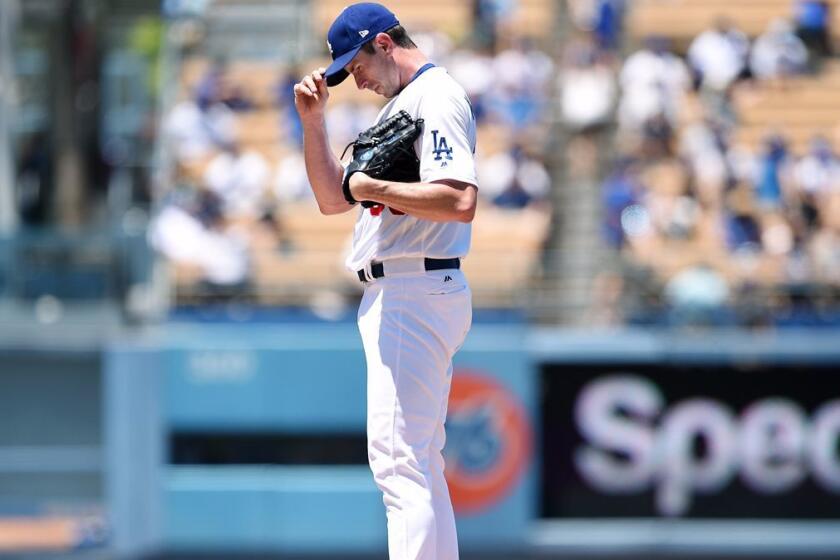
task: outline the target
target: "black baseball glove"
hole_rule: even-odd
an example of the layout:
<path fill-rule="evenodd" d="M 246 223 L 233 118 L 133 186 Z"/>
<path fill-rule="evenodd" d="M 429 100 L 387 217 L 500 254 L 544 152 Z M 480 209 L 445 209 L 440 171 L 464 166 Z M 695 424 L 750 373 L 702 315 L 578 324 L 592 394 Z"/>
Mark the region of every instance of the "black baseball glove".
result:
<path fill-rule="evenodd" d="M 361 133 L 345 150 L 353 145 L 353 156 L 344 173 L 342 188 L 345 199 L 351 204 L 359 202 L 353 198 L 349 188 L 349 179 L 355 172 L 362 172 L 374 178 L 403 182 L 419 182 L 419 161 L 412 145 L 421 133 L 423 119 L 414 120 L 406 111 L 402 110 L 393 116 Z M 369 201 L 362 201 L 363 207 L 370 207 L 377 203 Z"/>

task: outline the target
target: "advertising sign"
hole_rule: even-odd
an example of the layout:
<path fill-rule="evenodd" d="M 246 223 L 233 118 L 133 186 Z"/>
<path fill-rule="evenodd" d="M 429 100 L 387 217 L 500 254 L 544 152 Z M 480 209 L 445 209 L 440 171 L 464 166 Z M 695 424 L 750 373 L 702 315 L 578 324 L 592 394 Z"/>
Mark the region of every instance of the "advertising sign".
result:
<path fill-rule="evenodd" d="M 796 519 L 840 519 L 840 386 L 835 368 L 824 366 L 763 366 L 747 369 L 725 366 L 630 365 L 623 366 L 573 365 L 548 365 L 543 368 L 542 450 L 543 518 L 613 518 L 618 517 Z"/>
<path fill-rule="evenodd" d="M 532 430 L 525 411 L 517 396 L 496 381 L 490 375 L 474 370 L 458 370 L 453 377 L 447 416 L 446 476 L 454 508 L 457 513 L 477 512 L 495 505 L 516 486 L 531 460 Z"/>

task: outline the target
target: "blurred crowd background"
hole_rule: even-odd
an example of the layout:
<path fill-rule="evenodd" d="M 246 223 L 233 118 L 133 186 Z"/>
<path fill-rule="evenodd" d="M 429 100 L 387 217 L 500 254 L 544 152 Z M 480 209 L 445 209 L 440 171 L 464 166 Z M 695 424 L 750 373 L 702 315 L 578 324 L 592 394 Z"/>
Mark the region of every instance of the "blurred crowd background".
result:
<path fill-rule="evenodd" d="M 587 0 L 478 1 L 423 7 L 404 1 L 394 6 L 422 49 L 464 85 L 475 107 L 480 131 L 478 161 L 482 210 L 475 225 L 474 255 L 467 264 L 480 307 L 519 313 L 541 323 L 583 325 L 702 325 L 764 327 L 837 324 L 838 118 L 835 100 L 840 68 L 834 59 L 832 2 L 767 0 L 738 7 L 723 2 Z M 6 171 L 4 230 L 18 237 L 41 237 L 38 263 L 8 264 L 3 288 L 10 296 L 51 297 L 47 305 L 108 294 L 120 300 L 128 314 L 143 319 L 206 303 L 245 302 L 264 308 L 298 307 L 339 316 L 360 290 L 339 264 L 349 236 L 346 220 L 323 220 L 314 210 L 301 155 L 301 133 L 290 88 L 300 76 L 328 60 L 321 38 L 340 2 L 297 3 L 90 1 L 54 2 L 39 0 L 4 7 L 9 34 L 6 61 Z M 144 259 L 110 239 L 89 242 L 123 263 L 74 272 L 59 287 L 47 277 L 64 257 L 44 247 L 73 235 L 88 237 L 115 230 L 128 246 L 147 245 L 155 252 Z M 337 153 L 374 117 L 382 101 L 350 87 L 333 90 L 327 124 Z"/>
<path fill-rule="evenodd" d="M 837 339 L 840 319 L 840 2 L 834 0 L 395 0 L 388 3 L 423 52 L 465 86 L 478 120 L 479 207 L 473 227 L 473 249 L 463 265 L 473 287 L 476 323 L 511 323 L 589 333 L 639 329 L 669 334 L 733 332 L 738 336 L 807 331 Z M 0 0 L 0 343 L 0 376 L 21 349 L 72 352 L 75 343 L 98 351 L 109 335 L 175 324 L 352 324 L 363 286 L 342 267 L 356 213 L 321 217 L 307 183 L 292 87 L 304 74 L 329 62 L 325 31 L 347 0 Z M 326 123 L 336 155 L 372 122 L 384 101 L 347 83 L 331 90 Z M 0 450 L 0 520 L 6 506 L 3 473 L 17 473 L 13 464 L 38 465 L 41 456 L 16 454 Z M 26 418 L 27 400 L 14 397 L 25 376 L 6 383 L 7 405 Z M 107 539 L 97 522 L 83 529 L 91 542 Z M 18 530 L 0 523 L 0 549 Z M 621 355 L 633 355 L 635 338 L 621 338 Z M 92 452 L 71 456 L 85 470 Z M 91 420 L 90 433 L 106 430 L 103 420 Z M 600 358 L 595 342 L 592 350 L 582 362 Z M 88 388 L 100 399 L 100 380 Z M 578 351 L 577 338 L 562 348 Z"/>
<path fill-rule="evenodd" d="M 465 86 L 477 113 L 480 141 L 477 155 L 482 208 L 475 226 L 474 254 L 466 266 L 475 283 L 478 307 L 520 313 L 540 323 L 576 325 L 698 325 L 764 327 L 837 324 L 838 141 L 840 118 L 834 99 L 840 79 L 832 32 L 836 11 L 831 2 L 766 0 L 733 7 L 724 2 L 583 0 L 556 3 L 546 0 L 478 0 L 451 5 L 395 3 L 419 46 Z M 115 280 L 113 267 L 80 272 L 61 287 L 49 282 L 50 254 L 28 267 L 13 266 L 2 287 L 12 296 L 84 299 L 108 293 L 121 301 L 128 314 L 142 319 L 209 303 L 244 302 L 264 308 L 297 307 L 339 316 L 360 290 L 339 264 L 349 238 L 347 219 L 324 220 L 314 210 L 301 155 L 301 132 L 290 89 L 302 74 L 328 61 L 322 36 L 340 2 L 278 3 L 208 1 L 34 1 L 6 6 L 5 20 L 14 22 L 7 49 L 6 146 L 5 230 L 18 236 L 88 236 L 111 230 L 154 251 L 145 261 L 132 249 L 108 247 L 122 259 Z M 350 87 L 333 90 L 327 124 L 337 154 L 374 117 L 382 101 Z"/>

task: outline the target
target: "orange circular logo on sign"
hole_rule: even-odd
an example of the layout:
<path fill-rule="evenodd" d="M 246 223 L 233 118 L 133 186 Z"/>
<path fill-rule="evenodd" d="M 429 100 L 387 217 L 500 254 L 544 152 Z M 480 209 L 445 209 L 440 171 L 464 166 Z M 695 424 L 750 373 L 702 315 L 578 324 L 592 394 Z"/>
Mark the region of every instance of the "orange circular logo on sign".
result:
<path fill-rule="evenodd" d="M 470 370 L 455 370 L 450 393 L 446 426 L 447 442 L 444 451 L 446 462 L 445 473 L 454 509 L 461 514 L 477 512 L 497 502 L 509 493 L 530 461 L 532 441 L 531 428 L 523 407 L 511 392 L 489 376 Z"/>

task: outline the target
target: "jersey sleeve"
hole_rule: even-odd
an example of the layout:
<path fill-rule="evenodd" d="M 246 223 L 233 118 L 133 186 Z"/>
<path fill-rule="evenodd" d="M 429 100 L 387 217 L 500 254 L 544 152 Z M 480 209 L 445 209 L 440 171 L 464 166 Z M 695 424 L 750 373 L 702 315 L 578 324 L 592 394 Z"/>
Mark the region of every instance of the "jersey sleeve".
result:
<path fill-rule="evenodd" d="M 420 178 L 423 183 L 446 179 L 456 180 L 478 186 L 474 158 L 476 142 L 476 127 L 472 109 L 464 92 L 450 92 L 432 91 L 425 95 L 421 104 L 420 117 L 424 119 L 423 132 L 418 142 L 417 151 L 420 161 Z"/>

